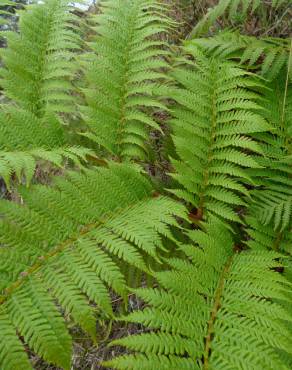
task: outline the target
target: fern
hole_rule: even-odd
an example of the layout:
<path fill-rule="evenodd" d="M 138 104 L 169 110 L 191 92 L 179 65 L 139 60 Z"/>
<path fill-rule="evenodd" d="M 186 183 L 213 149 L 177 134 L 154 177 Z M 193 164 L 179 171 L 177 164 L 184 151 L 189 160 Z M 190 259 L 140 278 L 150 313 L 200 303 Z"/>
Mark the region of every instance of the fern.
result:
<path fill-rule="evenodd" d="M 34 174 L 39 159 L 48 161 L 57 166 L 62 166 L 69 161 L 81 165 L 80 161 L 86 160 L 86 155 L 94 155 L 93 151 L 69 144 L 62 123 L 60 113 L 71 112 L 74 107 L 73 87 L 71 80 L 74 75 L 75 66 L 73 50 L 78 50 L 80 44 L 76 16 L 72 14 L 67 1 L 61 0 L 51 0 L 43 4 L 28 6 L 20 16 L 19 34 L 15 32 L 7 32 L 8 47 L 0 51 L 5 65 L 0 71 L 1 79 L 0 83 L 4 89 L 5 99 L 10 98 L 1 106 L 0 115 L 0 173 L 8 186 L 14 173 L 20 182 L 24 180 L 29 184 Z"/>
<path fill-rule="evenodd" d="M 8 188 L 12 175 L 15 174 L 21 183 L 24 179 L 28 185 L 34 174 L 39 159 L 50 162 L 57 167 L 61 167 L 65 164 L 64 159 L 71 161 L 78 166 L 82 166 L 82 162 L 86 161 L 88 155 L 95 156 L 92 150 L 73 145 L 68 145 L 64 130 L 56 117 L 51 113 L 40 119 L 28 111 L 8 105 L 3 107 L 0 111 L 0 174 L 5 181 Z"/>
<path fill-rule="evenodd" d="M 197 245 L 182 245 L 181 249 L 189 260 L 170 259 L 169 263 L 173 270 L 156 273 L 156 277 L 162 288 L 150 289 L 138 289 L 134 292 L 149 305 L 144 310 L 134 312 L 120 319 L 141 324 L 152 330 L 146 333 L 113 340 L 112 345 L 123 346 L 136 353 L 122 356 L 106 362 L 105 365 L 115 369 L 215 369 L 288 369 L 284 354 L 291 357 L 291 333 L 285 324 L 291 321 L 291 317 L 279 302 L 291 300 L 289 284 L 281 275 L 270 270 L 279 266 L 279 262 L 275 261 L 280 255 L 276 252 L 250 250 L 239 253 L 233 250 L 233 242 L 225 229 L 216 225 L 213 220 L 206 228 L 206 233 L 198 230 L 188 232 L 190 240 Z M 278 303 L 270 301 L 274 298 Z"/>
<path fill-rule="evenodd" d="M 264 1 L 258 0 L 219 0 L 218 4 L 211 8 L 209 10 L 205 16 L 197 24 L 194 28 L 191 34 L 191 37 L 197 37 L 207 32 L 212 25 L 217 21 L 217 19 L 225 15 L 229 19 L 233 19 L 239 14 L 244 17 L 247 16 L 248 11 L 251 11 L 253 13 L 257 10 L 262 6 L 265 6 Z M 273 0 L 269 3 L 274 10 L 278 8 L 289 4 L 290 0 Z"/>
<path fill-rule="evenodd" d="M 197 45 L 204 49 L 208 54 L 225 59 L 232 59 L 237 60 L 243 66 L 251 70 L 255 71 L 259 70 L 262 76 L 270 80 L 274 80 L 283 70 L 287 70 L 289 60 L 290 46 L 290 40 L 273 38 L 262 38 L 260 39 L 252 36 L 242 35 L 239 32 L 227 30 L 228 31 L 223 31 L 212 37 L 204 38 L 200 38 L 189 41 L 192 44 Z"/>
<path fill-rule="evenodd" d="M 171 92 L 171 95 L 179 104 L 173 108 L 173 120 L 169 123 L 173 129 L 173 139 L 178 159 L 173 159 L 172 163 L 176 172 L 172 177 L 180 184 L 180 188 L 170 190 L 176 195 L 196 208 L 196 218 L 200 219 L 210 213 L 226 220 L 241 222 L 233 208 L 245 204 L 241 196 L 249 194 L 243 183 L 251 181 L 244 169 L 249 168 L 260 168 L 255 159 L 255 154 L 261 155 L 263 151 L 258 143 L 252 139 L 251 134 L 265 131 L 270 128 L 266 121 L 255 111 L 259 109 L 258 101 L 259 97 L 251 88 L 257 85 L 256 81 L 248 78 L 247 73 L 229 63 L 202 56 L 196 58 L 196 64 L 188 62 L 188 67 L 176 68 L 173 75 L 181 87 Z M 198 53 L 196 49 L 190 46 L 187 50 L 196 57 Z"/>
<path fill-rule="evenodd" d="M 152 188 L 146 180 L 134 170 L 127 166 L 110 164 L 108 169 L 103 168 L 93 171 L 87 170 L 84 175 L 73 172 L 68 174 L 67 180 L 59 178 L 53 188 L 38 185 L 31 187 L 29 191 L 25 188 L 20 190 L 25 206 L 2 200 L 0 204 L 1 219 L 0 224 L 0 257 L 1 261 L 0 276 L 2 294 L 0 300 L 0 335 L 7 332 L 9 345 L 4 341 L 0 340 L 0 361 L 1 369 L 12 369 L 20 360 L 22 369 L 32 368 L 25 359 L 25 352 L 15 333 L 17 331 L 34 352 L 42 356 L 45 360 L 65 369 L 70 369 L 71 341 L 59 312 L 55 306 L 55 298 L 67 314 L 94 338 L 96 334 L 94 309 L 88 301 L 95 302 L 100 310 L 110 317 L 113 315 L 108 288 L 125 298 L 127 291 L 126 280 L 119 266 L 119 261 L 151 275 L 143 256 L 149 256 L 158 261 L 159 251 L 163 249 L 162 238 L 173 238 L 168 226 L 177 225 L 173 215 L 184 217 L 184 207 L 165 197 L 154 198 L 151 196 Z"/>
<path fill-rule="evenodd" d="M 174 23 L 164 14 L 167 8 L 158 1 L 153 0 L 119 1 L 105 1 L 101 3 L 102 14 L 98 15 L 94 18 L 97 36 L 89 45 L 91 52 L 85 55 L 86 61 L 84 65 L 86 84 L 84 91 L 86 106 L 81 108 L 84 120 L 90 130 L 84 134 L 102 147 L 112 157 L 120 159 L 146 159 L 148 150 L 146 143 L 150 129 L 161 130 L 157 122 L 153 119 L 152 114 L 154 110 L 166 110 L 165 105 L 154 92 L 156 86 L 168 80 L 163 71 L 168 65 L 164 57 L 170 54 L 165 48 L 165 41 L 158 39 L 157 34 L 166 33 Z"/>
<path fill-rule="evenodd" d="M 265 250 L 270 249 L 279 250 L 288 254 L 292 256 L 292 242 L 291 223 L 289 228 L 284 229 L 286 230 L 273 230 L 268 223 L 268 225 L 263 224 L 257 217 L 257 213 L 250 211 L 250 215 L 247 216 L 245 220 L 247 225 L 247 229 L 246 230 L 249 237 L 246 243 L 250 248 L 254 249 L 258 249 Z"/>
<path fill-rule="evenodd" d="M 103 364 L 114 369 L 181 370 L 185 369 L 224 370 L 292 369 L 291 335 L 292 232 L 292 135 L 292 94 L 290 82 L 292 67 L 292 43 L 281 39 L 257 39 L 229 31 L 222 32 L 213 37 L 189 40 L 182 48 L 170 48 L 167 41 L 176 23 L 168 17 L 170 8 L 161 0 L 102 0 L 99 14 L 89 17 L 88 42 L 82 42 L 81 22 L 67 0 L 46 0 L 29 6 L 20 15 L 19 32 L 4 32 L 9 47 L 0 51 L 2 58 L 0 79 L 3 95 L 0 111 L 0 175 L 9 186 L 11 178 L 23 184 L 18 187 L 18 202 L 0 199 L 0 368 L 4 370 L 31 369 L 30 353 L 34 353 L 48 363 L 66 370 L 71 368 L 72 339 L 67 328 L 77 324 L 96 344 L 96 320 L 115 320 L 144 326 L 145 333 L 114 340 L 111 344 L 125 347 L 125 354 L 107 361 Z M 172 144 L 169 192 L 181 202 L 158 193 L 133 161 L 143 162 L 150 153 L 148 142 L 153 130 L 163 132 L 159 117 L 167 115 Z M 239 13 L 245 15 L 267 5 L 257 0 L 220 0 L 194 30 L 202 33 L 222 16 L 233 18 Z M 44 161 L 59 167 L 80 166 L 53 179 L 50 185 L 38 185 L 33 177 L 37 166 L 44 171 Z M 144 309 L 132 312 L 127 316 L 112 304 L 112 293 L 126 306 L 130 292 L 145 302 Z M 95 161 L 102 167 L 85 168 L 84 163 L 96 153 L 77 144 L 88 140 L 104 159 Z M 271 1 L 271 6 L 276 8 L 286 4 L 286 0 Z M 77 141 L 75 124 L 82 128 Z M 8 2 L 0 0 L 0 12 Z M 118 310 L 123 313 L 123 317 L 115 317 Z M 79 81 L 73 81 L 79 71 Z"/>
<path fill-rule="evenodd" d="M 253 200 L 252 211 L 261 222 L 265 225 L 271 224 L 274 229 L 282 231 L 290 226 L 292 221 L 292 206 L 291 202 L 292 192 L 292 181 L 291 177 L 292 171 L 291 151 L 292 147 L 291 137 L 292 119 L 291 109 L 292 97 L 292 91 L 287 79 L 280 76 L 277 80 L 268 86 L 269 90 L 266 90 L 264 104 L 266 118 L 273 126 L 272 133 L 264 134 L 258 137 L 264 144 L 265 157 L 259 159 L 259 163 L 265 168 L 258 171 L 253 171 L 249 174 L 253 177 L 254 183 L 258 186 L 251 193 Z"/>
<path fill-rule="evenodd" d="M 80 49 L 80 40 L 76 23 L 78 19 L 70 10 L 69 2 L 65 0 L 51 0 L 39 5 L 28 6 L 21 16 L 19 25 L 20 33 L 12 32 L 6 32 L 8 47 L 1 50 L 1 55 L 5 66 L 0 73 L 1 78 L 0 83 L 4 90 L 4 94 L 22 108 L 33 113 L 38 117 L 42 117 L 48 112 L 62 113 L 71 111 L 74 104 L 71 81 L 75 68 L 73 50 Z"/>

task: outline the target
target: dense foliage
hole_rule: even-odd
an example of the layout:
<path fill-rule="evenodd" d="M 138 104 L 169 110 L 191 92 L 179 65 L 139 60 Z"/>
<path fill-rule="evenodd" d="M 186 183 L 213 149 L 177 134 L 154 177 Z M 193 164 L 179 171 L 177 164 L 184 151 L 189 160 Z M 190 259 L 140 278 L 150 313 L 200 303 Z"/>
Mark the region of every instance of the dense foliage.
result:
<path fill-rule="evenodd" d="M 231 370 L 292 369 L 292 233 L 292 41 L 284 38 L 248 36 L 230 28 L 220 32 L 212 27 L 219 17 L 233 19 L 238 11 L 244 17 L 268 6 L 273 12 L 288 5 L 290 1 L 219 1 L 196 26 L 180 47 L 171 44 L 171 35 L 179 29 L 170 7 L 161 0 L 102 0 L 98 12 L 81 17 L 68 0 L 46 0 L 40 3 L 28 5 L 20 11 L 19 30 L 1 32 L 7 46 L 1 50 L 0 84 L 2 91 L 0 110 L 0 174 L 7 186 L 7 199 L 0 200 L 0 368 L 4 370 L 33 369 L 32 354 L 62 369 L 70 369 L 73 350 L 72 327 L 78 327 L 88 335 L 88 340 L 98 344 L 96 320 L 139 325 L 143 332 L 113 340 L 110 345 L 119 347 L 122 354 L 103 362 L 100 366 L 116 369 L 172 370 L 177 369 Z M 162 179 L 153 178 L 148 170 L 161 155 L 165 173 Z M 142 309 L 132 310 L 129 304 L 130 293 L 140 302 Z M 0 11 L 8 17 L 13 4 L 5 1 Z M 117 297 L 121 305 L 113 305 L 113 297 Z"/>

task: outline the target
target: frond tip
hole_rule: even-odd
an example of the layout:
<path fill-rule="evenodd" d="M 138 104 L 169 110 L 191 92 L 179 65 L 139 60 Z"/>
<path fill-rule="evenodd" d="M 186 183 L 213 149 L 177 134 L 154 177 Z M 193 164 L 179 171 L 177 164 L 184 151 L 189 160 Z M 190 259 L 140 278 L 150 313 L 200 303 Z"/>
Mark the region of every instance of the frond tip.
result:
<path fill-rule="evenodd" d="M 97 15 L 94 20 L 97 36 L 89 45 L 91 52 L 85 55 L 84 69 L 87 86 L 84 90 L 86 105 L 80 108 L 85 122 L 91 131 L 85 135 L 102 147 L 109 155 L 121 159 L 146 158 L 148 151 L 146 144 L 150 129 L 161 130 L 158 124 L 152 117 L 154 109 L 167 110 L 160 98 L 155 92 L 156 86 L 168 80 L 164 69 L 169 67 L 164 57 L 169 55 L 166 42 L 157 37 L 158 34 L 167 33 L 173 23 L 165 14 L 165 5 L 155 0 L 138 0 L 134 1 L 126 0 L 102 2 L 102 14 Z"/>
<path fill-rule="evenodd" d="M 8 47 L 0 50 L 4 65 L 0 73 L 0 84 L 4 90 L 5 96 L 17 103 L 19 107 L 33 113 L 40 118 L 47 112 L 64 113 L 72 111 L 72 107 L 74 103 L 73 88 L 71 80 L 76 70 L 74 51 L 80 49 L 80 37 L 78 29 L 78 18 L 70 11 L 71 7 L 68 0 L 46 0 L 40 4 L 28 5 L 21 15 L 19 25 L 20 33 L 10 32 L 6 34 Z"/>
<path fill-rule="evenodd" d="M 206 226 L 206 233 L 198 230 L 189 232 L 190 240 L 195 244 L 182 246 L 182 250 L 189 260 L 169 259 L 172 270 L 157 273 L 156 277 L 162 287 L 155 289 L 138 289 L 134 292 L 149 305 L 142 311 L 136 311 L 120 320 L 142 324 L 153 331 L 147 333 L 114 340 L 112 345 L 123 346 L 136 353 L 119 357 L 104 363 L 105 366 L 120 370 L 137 369 L 166 369 L 170 370 L 181 369 L 215 369 L 239 369 L 288 369 L 283 359 L 282 352 L 291 354 L 291 334 L 286 325 L 287 321 L 291 322 L 292 318 L 279 303 L 275 303 L 273 300 L 291 301 L 289 284 L 281 275 L 273 271 L 280 264 L 276 260 L 280 255 L 274 252 L 262 251 L 244 251 L 240 253 L 233 250 L 233 243 L 227 231 L 213 223 Z"/>
<path fill-rule="evenodd" d="M 204 56 L 198 56 L 196 47 L 189 46 L 185 50 L 195 58 L 195 62 L 188 61 L 187 65 L 178 67 L 172 74 L 180 87 L 170 91 L 171 96 L 178 103 L 173 109 L 173 118 L 170 122 L 173 132 L 173 140 L 177 156 L 172 162 L 175 172 L 172 176 L 177 183 L 176 188 L 170 191 L 190 204 L 195 208 L 199 218 L 206 218 L 210 213 L 226 220 L 240 222 L 240 218 L 236 215 L 235 208 L 244 204 L 243 196 L 249 194 L 244 183 L 250 183 L 251 179 L 246 172 L 247 168 L 259 168 L 256 158 L 264 154 L 258 142 L 252 138 L 254 133 L 266 132 L 270 127 L 265 119 L 256 111 L 260 109 L 258 102 L 259 96 L 250 88 L 258 83 L 245 72 L 233 64 Z"/>

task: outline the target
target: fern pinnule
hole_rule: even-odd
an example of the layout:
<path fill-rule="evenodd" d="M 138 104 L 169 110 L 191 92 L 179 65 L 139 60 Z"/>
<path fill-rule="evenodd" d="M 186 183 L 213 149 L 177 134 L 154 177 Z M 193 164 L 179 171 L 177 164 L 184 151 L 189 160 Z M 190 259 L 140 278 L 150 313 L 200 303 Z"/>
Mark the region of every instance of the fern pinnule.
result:
<path fill-rule="evenodd" d="M 71 340 L 64 323 L 56 307 L 55 299 L 67 315 L 95 340 L 96 334 L 95 313 L 99 312 L 102 316 L 113 317 L 109 288 L 126 300 L 127 290 L 127 277 L 123 274 L 121 266 L 129 266 L 146 274 L 152 274 L 147 265 L 146 255 L 159 262 L 161 250 L 165 250 L 162 239 L 173 238 L 170 227 L 178 225 L 174 216 L 185 218 L 185 210 L 183 206 L 166 197 L 152 197 L 152 187 L 146 179 L 130 166 L 109 163 L 109 168 L 86 170 L 84 174 L 73 172 L 68 173 L 67 179 L 57 178 L 53 187 L 35 185 L 28 189 L 23 186 L 20 190 L 24 205 L 18 204 L 4 200 L 0 201 L 0 241 L 1 245 L 0 252 L 1 265 L 0 272 L 0 339 L 3 332 L 8 332 L 12 345 L 9 349 L 4 342 L 0 341 L 0 369 L 10 370 L 17 361 L 16 357 L 24 358 L 25 352 L 15 332 L 19 333 L 31 349 L 47 361 L 66 369 L 70 369 L 71 347 Z M 88 303 L 95 302 L 97 309 Z M 24 360 L 23 367 L 28 363 Z M 10 335 L 14 329 L 14 336 Z"/>
<path fill-rule="evenodd" d="M 86 87 L 84 91 L 86 106 L 81 107 L 82 118 L 91 132 L 83 134 L 95 142 L 112 157 L 122 159 L 146 159 L 148 151 L 146 144 L 150 130 L 161 130 L 158 124 L 152 116 L 154 110 L 165 110 L 167 109 L 161 98 L 155 94 L 155 87 L 168 79 L 164 72 L 168 65 L 165 59 L 169 54 L 166 42 L 156 36 L 162 33 L 167 33 L 174 23 L 164 14 L 166 9 L 163 4 L 154 0 L 122 1 L 107 2 L 102 2 L 102 13 L 94 17 L 97 35 L 89 45 L 91 52 L 85 55 L 84 69 L 86 82 Z"/>
<path fill-rule="evenodd" d="M 288 281 L 279 274 L 270 270 L 280 265 L 275 259 L 282 255 L 276 252 L 260 251 L 243 251 L 239 253 L 233 250 L 233 243 L 227 231 L 212 220 L 212 225 L 205 225 L 206 233 L 199 230 L 192 231 L 188 234 L 193 245 L 183 245 L 182 250 L 187 256 L 186 260 L 172 258 L 168 261 L 173 270 L 160 272 L 155 275 L 161 287 L 152 289 L 137 289 L 133 291 L 148 304 L 142 311 L 134 311 L 120 320 L 141 324 L 151 331 L 114 340 L 111 344 L 125 347 L 133 353 L 121 356 L 105 362 L 104 365 L 114 369 L 215 369 L 256 369 L 263 368 L 270 369 L 279 368 L 288 369 L 280 354 L 283 350 L 289 356 L 291 345 L 289 329 L 285 326 L 287 321 L 291 322 L 291 316 L 281 305 L 271 300 L 289 301 L 291 292 Z"/>

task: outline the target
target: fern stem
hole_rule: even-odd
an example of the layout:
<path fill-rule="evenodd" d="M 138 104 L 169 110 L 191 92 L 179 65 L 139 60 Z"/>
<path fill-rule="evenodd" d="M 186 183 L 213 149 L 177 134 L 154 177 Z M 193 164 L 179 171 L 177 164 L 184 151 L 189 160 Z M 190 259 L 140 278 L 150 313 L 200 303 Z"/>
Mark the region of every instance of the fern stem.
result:
<path fill-rule="evenodd" d="M 203 358 L 203 370 L 209 370 L 209 361 L 211 354 L 211 348 L 213 337 L 215 321 L 216 321 L 218 311 L 220 310 L 221 304 L 221 298 L 223 293 L 225 280 L 226 276 L 229 272 L 233 260 L 234 254 L 228 258 L 228 259 L 220 276 L 217 288 L 215 294 L 215 298 L 213 308 L 211 312 L 211 316 L 208 325 L 208 329 L 207 334 L 205 338 L 205 348 Z"/>

